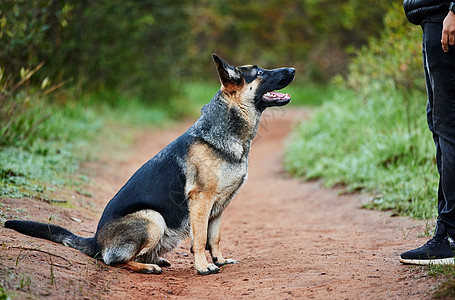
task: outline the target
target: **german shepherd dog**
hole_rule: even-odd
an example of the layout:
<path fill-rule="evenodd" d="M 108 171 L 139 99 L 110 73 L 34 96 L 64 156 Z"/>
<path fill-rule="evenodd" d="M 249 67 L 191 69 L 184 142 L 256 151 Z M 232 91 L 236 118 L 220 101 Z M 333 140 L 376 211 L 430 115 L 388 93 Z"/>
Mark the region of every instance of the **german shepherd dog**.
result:
<path fill-rule="evenodd" d="M 257 132 L 261 113 L 268 107 L 285 105 L 290 102 L 290 95 L 274 92 L 285 87 L 294 80 L 295 68 L 263 69 L 255 65 L 234 67 L 214 54 L 212 54 L 222 86 L 209 103 L 203 107 L 199 119 L 182 135 L 167 146 L 135 172 L 127 182 L 110 201 L 105 208 L 97 227 L 95 237 L 83 238 L 59 226 L 29 221 L 9 220 L 4 226 L 30 236 L 51 240 L 76 249 L 94 258 L 102 259 L 105 264 L 122 267 L 138 272 L 147 273 L 162 273 L 161 267 L 171 265 L 162 256 L 177 246 L 180 241 L 189 236 L 192 238 L 192 249 L 197 273 L 203 275 L 218 273 L 223 265 L 237 263 L 234 259 L 226 259 L 222 255 L 219 247 L 221 215 L 247 177 L 248 159 L 251 143 Z M 209 264 L 204 251 L 209 250 L 214 264 Z"/>

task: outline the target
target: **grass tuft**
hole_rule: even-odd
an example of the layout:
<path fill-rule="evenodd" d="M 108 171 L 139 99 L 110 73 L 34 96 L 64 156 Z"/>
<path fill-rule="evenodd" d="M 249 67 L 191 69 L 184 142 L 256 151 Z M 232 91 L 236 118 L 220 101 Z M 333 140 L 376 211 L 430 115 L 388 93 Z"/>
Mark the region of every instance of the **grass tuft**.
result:
<path fill-rule="evenodd" d="M 455 266 L 451 265 L 429 265 L 429 275 L 438 278 L 442 276 L 442 279 L 435 288 L 432 295 L 432 299 L 453 299 L 455 296 Z"/>
<path fill-rule="evenodd" d="M 115 132 L 107 132 L 106 128 L 111 124 L 128 124 L 132 126 L 154 126 L 158 124 L 165 124 L 170 118 L 169 113 L 158 107 L 150 107 L 133 100 L 127 103 L 124 99 L 116 108 L 105 104 L 92 104 L 88 98 L 77 101 L 67 101 L 63 104 L 57 104 L 39 96 L 27 96 L 29 100 L 17 97 L 12 100 L 6 100 L 9 108 L 0 110 L 0 114 L 7 117 L 0 121 L 1 128 L 0 161 L 0 197 L 20 198 L 25 196 L 43 199 L 50 199 L 55 191 L 60 187 L 66 186 L 80 193 L 87 195 L 80 186 L 87 183 L 88 177 L 78 173 L 80 163 L 92 157 L 97 148 L 90 144 L 96 137 L 110 135 L 121 136 Z M 33 104 L 26 104 L 30 102 L 33 98 Z M 9 102 L 13 101 L 14 105 Z"/>

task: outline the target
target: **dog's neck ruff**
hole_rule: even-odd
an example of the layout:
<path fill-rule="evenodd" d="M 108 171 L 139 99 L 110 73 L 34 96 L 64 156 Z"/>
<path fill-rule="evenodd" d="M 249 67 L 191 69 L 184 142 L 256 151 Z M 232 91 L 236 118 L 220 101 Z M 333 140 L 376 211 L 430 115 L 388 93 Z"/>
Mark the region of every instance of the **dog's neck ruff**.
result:
<path fill-rule="evenodd" d="M 214 97 L 211 102 L 206 105 L 202 108 L 200 117 L 190 130 L 190 134 L 203 140 L 214 148 L 220 153 L 228 159 L 238 162 L 247 157 L 251 145 L 251 141 L 257 133 L 259 121 L 260 112 L 253 116 L 253 120 L 246 120 L 227 105 L 224 101 L 220 99 L 222 93 L 218 92 Z"/>

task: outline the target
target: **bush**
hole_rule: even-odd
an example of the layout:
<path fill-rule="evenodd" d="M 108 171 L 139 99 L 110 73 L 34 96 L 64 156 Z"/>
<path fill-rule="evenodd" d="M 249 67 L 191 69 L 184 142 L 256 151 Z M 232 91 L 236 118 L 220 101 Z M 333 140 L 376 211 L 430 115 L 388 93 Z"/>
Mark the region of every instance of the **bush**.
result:
<path fill-rule="evenodd" d="M 180 2 L 156 1 L 151 2 L 110 0 L 90 1 L 43 0 L 27 1 L 6 0 L 0 2 L 0 66 L 3 70 L 6 81 L 15 82 L 20 80 L 20 69 L 27 68 L 46 62 L 29 83 L 39 85 L 45 79 L 74 88 L 80 94 L 96 92 L 108 89 L 122 95 L 126 95 L 140 99 L 147 103 L 157 103 L 166 104 L 166 100 L 177 94 L 182 71 L 187 42 L 186 32 L 188 15 L 185 3 Z"/>
<path fill-rule="evenodd" d="M 351 49 L 355 53 L 356 57 L 348 67 L 349 72 L 347 84 L 356 90 L 360 92 L 364 89 L 368 89 L 372 82 L 377 82 L 384 83 L 386 87 L 390 81 L 400 89 L 405 88 L 403 92 L 407 93 L 411 90 L 425 91 L 425 87 L 422 64 L 421 39 L 422 33 L 420 27 L 412 25 L 407 21 L 400 3 L 395 3 L 384 17 L 384 29 L 380 37 L 370 39 L 368 45 L 364 46 L 358 51 Z"/>
<path fill-rule="evenodd" d="M 400 213 L 420 218 L 429 218 L 436 215 L 436 203 L 437 175 L 434 157 L 434 147 L 431 136 L 426 124 L 425 113 L 426 98 L 420 86 L 424 86 L 421 56 L 416 54 L 420 49 L 420 29 L 407 24 L 400 5 L 396 4 L 385 18 L 386 27 L 380 39 L 372 39 L 368 46 L 357 51 L 357 57 L 350 66 L 350 72 L 346 82 L 355 90 L 355 94 L 337 94 L 332 101 L 323 105 L 309 123 L 303 122 L 296 130 L 287 149 L 285 163 L 287 170 L 294 175 L 309 178 L 323 178 L 327 185 L 344 184 L 348 191 L 361 190 L 373 193 L 375 199 L 367 206 L 385 209 L 393 209 Z"/>

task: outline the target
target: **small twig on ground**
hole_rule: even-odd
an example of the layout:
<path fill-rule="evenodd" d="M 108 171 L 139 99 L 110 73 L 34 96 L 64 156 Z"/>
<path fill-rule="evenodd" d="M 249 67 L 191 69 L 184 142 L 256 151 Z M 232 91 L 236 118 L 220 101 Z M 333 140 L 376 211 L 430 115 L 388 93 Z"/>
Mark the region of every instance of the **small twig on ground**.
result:
<path fill-rule="evenodd" d="M 42 198 L 44 197 L 35 196 L 34 198 L 41 201 L 46 202 L 50 204 L 64 204 L 68 202 L 67 200 L 62 200 L 50 199 Z"/>
<path fill-rule="evenodd" d="M 54 254 L 47 251 L 35 248 L 22 247 L 12 246 L 7 247 L 9 248 L 18 249 L 22 250 L 35 251 L 47 254 L 61 259 L 65 261 L 69 264 L 69 266 L 65 266 L 54 264 L 52 265 L 56 266 L 69 269 L 73 264 L 74 263 L 82 265 L 86 265 L 86 263 L 70 260 L 66 258 L 59 255 Z"/>

